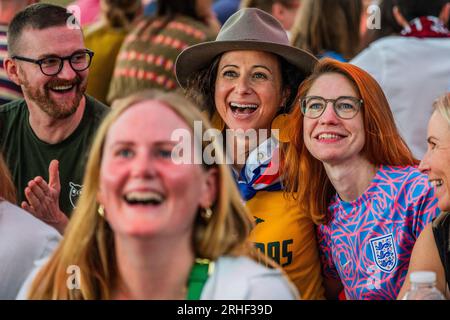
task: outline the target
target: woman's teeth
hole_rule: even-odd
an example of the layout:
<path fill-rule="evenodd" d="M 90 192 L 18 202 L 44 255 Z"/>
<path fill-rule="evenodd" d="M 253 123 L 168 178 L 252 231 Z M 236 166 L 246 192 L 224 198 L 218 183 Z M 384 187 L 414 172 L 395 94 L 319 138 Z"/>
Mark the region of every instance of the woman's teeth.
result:
<path fill-rule="evenodd" d="M 251 113 L 255 111 L 258 107 L 258 105 L 256 104 L 247 104 L 235 103 L 233 102 L 229 104 L 233 112 L 242 113 Z"/>
<path fill-rule="evenodd" d="M 431 180 L 430 183 L 435 187 L 441 187 L 443 184 L 443 180 L 441 179 L 433 179 L 435 180 Z"/>
<path fill-rule="evenodd" d="M 340 136 L 335 134 L 323 133 L 325 134 L 320 134 L 318 137 L 319 140 L 330 139 L 339 139 L 340 137 Z"/>
<path fill-rule="evenodd" d="M 151 204 L 156 205 L 161 203 L 164 201 L 164 197 L 162 195 L 155 192 L 138 192 L 134 191 L 136 192 L 131 192 L 125 195 L 125 201 L 129 203 L 130 204 Z"/>

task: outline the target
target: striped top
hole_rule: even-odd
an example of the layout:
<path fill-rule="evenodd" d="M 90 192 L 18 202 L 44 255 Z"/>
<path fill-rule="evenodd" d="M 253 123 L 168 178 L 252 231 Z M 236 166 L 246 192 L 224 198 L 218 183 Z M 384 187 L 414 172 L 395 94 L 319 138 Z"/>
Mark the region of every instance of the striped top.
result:
<path fill-rule="evenodd" d="M 107 100 L 111 102 L 116 99 L 124 97 L 142 89 L 155 88 L 166 90 L 174 90 L 178 87 L 174 71 L 174 66 L 177 56 L 184 49 L 190 46 L 201 42 L 214 40 L 215 35 L 208 26 L 199 21 L 186 16 L 178 16 L 166 23 L 164 18 L 148 18 L 141 21 L 126 38 L 116 61 L 116 65 Z"/>
<path fill-rule="evenodd" d="M 8 55 L 7 46 L 7 32 L 8 26 L 0 24 L 0 105 L 4 104 L 16 99 L 22 98 L 22 93 L 21 88 L 9 79 L 3 66 L 4 61 Z"/>

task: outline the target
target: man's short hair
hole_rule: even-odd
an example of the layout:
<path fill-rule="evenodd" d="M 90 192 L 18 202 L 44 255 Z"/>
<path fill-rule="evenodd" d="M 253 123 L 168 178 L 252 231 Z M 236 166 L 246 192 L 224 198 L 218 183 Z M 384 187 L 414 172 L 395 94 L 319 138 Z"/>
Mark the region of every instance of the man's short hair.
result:
<path fill-rule="evenodd" d="M 417 17 L 424 16 L 433 16 L 438 17 L 441 11 L 445 4 L 449 2 L 449 0 L 397 0 L 397 5 L 401 13 L 405 18 L 406 20 L 410 21 Z"/>
<path fill-rule="evenodd" d="M 10 56 L 17 54 L 19 40 L 22 33 L 25 29 L 30 28 L 40 30 L 46 29 L 52 27 L 66 25 L 70 21 L 76 21 L 74 15 L 65 8 L 60 6 L 42 3 L 38 3 L 29 6 L 17 13 L 8 26 L 8 49 Z"/>

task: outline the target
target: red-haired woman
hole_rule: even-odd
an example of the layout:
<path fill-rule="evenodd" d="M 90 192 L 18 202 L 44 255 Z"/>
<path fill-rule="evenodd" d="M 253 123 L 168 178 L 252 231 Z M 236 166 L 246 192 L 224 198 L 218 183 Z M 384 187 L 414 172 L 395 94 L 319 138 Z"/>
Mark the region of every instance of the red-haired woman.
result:
<path fill-rule="evenodd" d="M 353 65 L 326 59 L 317 65 L 314 72 L 299 88 L 298 96 L 300 105 L 293 113 L 291 145 L 287 153 L 285 172 L 288 191 L 296 193 L 298 203 L 302 210 L 310 213 L 316 224 L 328 298 L 335 298 L 344 287 L 347 299 L 395 299 L 401 287 L 407 272 L 411 251 L 418 236 L 426 224 L 439 214 L 436 197 L 425 176 L 415 167 L 418 163 L 398 133 L 387 101 L 379 85 L 368 73 Z"/>

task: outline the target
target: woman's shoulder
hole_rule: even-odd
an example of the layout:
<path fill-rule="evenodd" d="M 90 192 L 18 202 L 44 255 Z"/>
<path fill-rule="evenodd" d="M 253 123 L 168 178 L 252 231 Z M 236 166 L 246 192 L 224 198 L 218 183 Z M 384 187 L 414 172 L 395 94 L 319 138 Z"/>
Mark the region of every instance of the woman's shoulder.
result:
<path fill-rule="evenodd" d="M 421 202 L 424 197 L 430 199 L 430 201 L 434 201 L 434 190 L 430 183 L 429 184 L 428 176 L 420 171 L 416 166 L 382 166 L 383 173 L 379 175 L 379 185 L 392 186 L 397 192 L 399 194 L 403 196 L 405 200 L 411 201 L 415 203 L 417 202 Z"/>
<path fill-rule="evenodd" d="M 0 279 L 4 279 L 0 286 L 0 297 L 12 299 L 16 296 L 21 285 L 27 277 L 31 270 L 35 268 L 35 261 L 41 259 L 50 255 L 58 245 L 61 238 L 60 234 L 56 230 L 37 219 L 29 213 L 14 205 L 5 201 L 0 201 Z M 11 244 L 14 244 L 14 250 L 11 250 Z"/>
<path fill-rule="evenodd" d="M 384 165 L 380 167 L 379 174 L 380 177 L 385 177 L 394 182 L 404 183 L 405 182 L 412 182 L 416 181 L 421 183 L 428 182 L 428 176 L 420 171 L 417 166 L 410 165 L 406 166 L 398 166 Z"/>
<path fill-rule="evenodd" d="M 36 242 L 42 239 L 48 240 L 49 239 L 54 239 L 58 240 L 62 237 L 56 230 L 33 216 L 19 207 L 6 201 L 0 201 L 0 214 L 1 218 L 0 229 L 0 238 L 9 237 L 16 239 L 15 243 L 20 242 L 29 241 Z"/>
<path fill-rule="evenodd" d="M 19 291 L 16 297 L 16 300 L 27 300 L 28 298 L 28 293 L 35 278 L 39 272 L 44 266 L 48 261 L 49 259 L 48 257 L 37 260 L 33 262 L 33 267 L 29 273 L 25 280 L 21 286 Z"/>
<path fill-rule="evenodd" d="M 202 299 L 221 299 L 225 300 L 232 299 L 238 300 L 243 299 L 247 300 L 260 299 L 294 299 L 298 298 L 298 293 L 292 284 L 280 269 L 276 268 L 269 268 L 259 263 L 248 257 L 242 256 L 237 257 L 227 256 L 223 256 L 216 261 L 213 275 L 207 282 L 203 293 L 202 294 Z"/>

